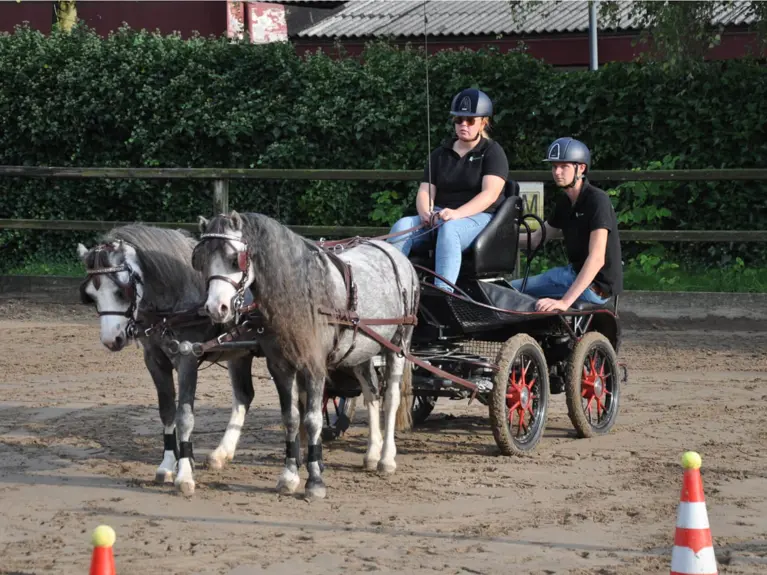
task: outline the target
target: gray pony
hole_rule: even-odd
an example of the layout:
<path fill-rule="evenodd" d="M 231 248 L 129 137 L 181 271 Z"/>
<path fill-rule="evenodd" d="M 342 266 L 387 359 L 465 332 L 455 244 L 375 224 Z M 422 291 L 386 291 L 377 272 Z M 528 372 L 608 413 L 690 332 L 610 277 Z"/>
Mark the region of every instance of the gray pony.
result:
<path fill-rule="evenodd" d="M 251 289 L 270 336 L 259 341 L 269 371 L 277 387 L 286 437 L 286 459 L 277 487 L 282 493 L 294 493 L 301 481 L 298 473 L 301 460 L 298 438 L 301 419 L 300 407 L 307 406 L 303 421 L 308 443 L 307 458 L 308 477 L 305 487 L 306 498 L 325 498 L 321 437 L 323 392 L 326 377 L 332 379 L 334 370 L 351 371 L 360 383 L 369 415 L 368 447 L 364 459 L 364 468 L 392 474 L 396 469 L 394 431 L 409 428 L 411 414 L 409 400 L 411 371 L 404 357 L 362 332 L 336 322 L 334 311 L 344 312 L 351 300 L 360 319 L 377 318 L 381 320 L 416 316 L 421 288 L 415 270 L 407 258 L 388 242 L 367 239 L 350 249 L 339 250 L 337 258 L 268 216 L 255 213 L 239 214 L 233 210 L 229 215 L 219 215 L 210 220 L 200 217 L 201 239 L 194 254 L 193 267 L 204 272 L 208 283 L 207 311 L 213 322 L 230 323 L 244 288 Z M 409 351 L 413 325 L 385 324 L 370 327 L 384 341 Z M 383 439 L 379 419 L 379 386 L 372 358 L 383 353 L 385 361 L 385 431 Z M 344 276 L 344 264 L 349 265 L 353 275 Z"/>
<path fill-rule="evenodd" d="M 102 237 L 99 244 L 89 250 L 81 243 L 76 247 L 89 275 L 81 286 L 81 302 L 95 305 L 100 317 L 101 343 L 112 352 L 119 352 L 134 338 L 142 344 L 145 364 L 156 386 L 160 416 L 164 429 L 164 457 L 156 472 L 155 481 L 162 483 L 170 483 L 176 470 L 175 487 L 187 496 L 194 492 L 192 434 L 194 423 L 194 401 L 200 360 L 192 355 L 180 355 L 169 347 L 173 338 L 193 341 L 209 339 L 222 332 L 222 328 L 197 313 L 205 299 L 206 287 L 205 278 L 190 266 L 196 239 L 185 231 L 134 224 L 115 228 Z M 233 405 L 230 421 L 219 445 L 208 457 L 210 468 L 219 469 L 233 458 L 246 414 L 254 396 L 251 369 L 253 354 L 249 351 L 238 351 L 211 358 L 227 362 L 232 389 Z M 178 375 L 178 407 L 175 403 L 174 368 Z"/>

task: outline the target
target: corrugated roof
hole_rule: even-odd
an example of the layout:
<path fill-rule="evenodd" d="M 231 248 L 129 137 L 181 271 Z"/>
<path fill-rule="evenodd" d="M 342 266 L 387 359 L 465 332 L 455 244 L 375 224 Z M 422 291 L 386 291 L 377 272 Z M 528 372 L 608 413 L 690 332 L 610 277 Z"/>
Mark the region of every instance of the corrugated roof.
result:
<path fill-rule="evenodd" d="M 515 11 L 508 0 L 428 0 L 426 4 L 426 28 L 429 36 L 494 35 L 538 34 L 588 31 L 588 0 L 543 1 L 523 12 Z M 336 38 L 398 36 L 403 37 L 424 36 L 424 4 L 423 0 L 349 0 L 346 7 L 337 13 L 298 33 L 299 38 Z M 712 24 L 740 25 L 753 23 L 755 19 L 749 12 L 749 2 L 736 2 L 730 6 L 718 8 L 712 20 Z M 617 26 L 607 26 L 598 15 L 599 30 L 632 30 L 635 24 L 630 16 L 631 0 L 619 5 Z"/>

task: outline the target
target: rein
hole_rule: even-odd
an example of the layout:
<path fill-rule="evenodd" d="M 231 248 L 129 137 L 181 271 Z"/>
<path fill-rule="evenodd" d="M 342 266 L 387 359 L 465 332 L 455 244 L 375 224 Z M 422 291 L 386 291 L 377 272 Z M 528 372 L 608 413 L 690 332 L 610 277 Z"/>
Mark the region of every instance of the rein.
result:
<path fill-rule="evenodd" d="M 374 240 L 383 241 L 395 237 L 408 234 L 424 228 L 427 229 L 420 234 L 415 234 L 414 239 L 423 235 L 430 233 L 443 225 L 444 222 L 439 221 L 439 216 L 437 212 L 431 212 L 428 224 L 422 223 L 402 231 L 374 237 L 370 238 L 363 238 L 360 236 L 356 236 L 349 238 L 327 241 L 323 238 L 320 238 L 319 242 L 314 242 L 320 247 L 326 247 L 333 248 L 334 252 L 338 248 L 343 249 L 351 247 L 359 243 Z"/>

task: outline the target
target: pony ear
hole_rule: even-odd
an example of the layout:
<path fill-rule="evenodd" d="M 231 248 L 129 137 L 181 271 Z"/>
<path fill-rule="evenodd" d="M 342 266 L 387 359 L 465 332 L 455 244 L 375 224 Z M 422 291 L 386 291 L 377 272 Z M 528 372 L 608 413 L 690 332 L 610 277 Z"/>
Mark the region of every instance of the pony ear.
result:
<path fill-rule="evenodd" d="M 231 218 L 235 231 L 242 231 L 242 219 L 236 210 L 231 210 L 229 217 Z"/>
<path fill-rule="evenodd" d="M 206 218 L 201 215 L 199 216 L 198 217 L 198 228 L 200 232 L 200 233 L 204 233 L 206 230 L 209 223 L 210 222 Z"/>
<path fill-rule="evenodd" d="M 81 243 L 78 243 L 77 247 L 77 251 L 78 255 L 81 259 L 82 260 L 84 260 L 89 250 Z"/>

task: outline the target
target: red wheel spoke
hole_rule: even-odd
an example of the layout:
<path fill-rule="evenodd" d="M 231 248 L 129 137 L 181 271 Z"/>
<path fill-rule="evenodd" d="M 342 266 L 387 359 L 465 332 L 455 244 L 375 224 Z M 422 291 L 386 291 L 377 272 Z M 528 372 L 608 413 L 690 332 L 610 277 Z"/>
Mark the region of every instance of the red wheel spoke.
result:
<path fill-rule="evenodd" d="M 537 372 L 540 368 L 533 358 L 526 354 L 522 354 L 515 361 L 508 376 L 505 397 L 509 430 L 511 434 L 523 440 L 536 426 L 536 413 L 537 405 L 532 403 L 540 398 L 540 394 L 534 395 L 534 386 L 540 385 L 541 375 Z M 515 426 L 515 419 L 518 423 Z"/>

